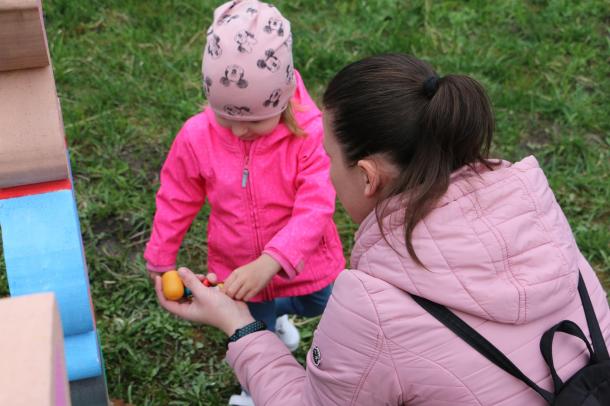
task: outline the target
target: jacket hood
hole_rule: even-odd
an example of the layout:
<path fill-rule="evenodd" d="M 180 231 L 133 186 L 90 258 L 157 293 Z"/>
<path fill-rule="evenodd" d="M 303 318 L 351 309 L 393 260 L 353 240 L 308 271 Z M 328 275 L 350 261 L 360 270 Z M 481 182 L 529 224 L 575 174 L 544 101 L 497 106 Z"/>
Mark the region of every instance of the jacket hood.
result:
<path fill-rule="evenodd" d="M 579 253 L 568 223 L 549 186 L 546 177 L 533 156 L 514 164 L 503 161 L 491 171 L 481 165 L 476 172 L 467 166 L 453 173 L 449 189 L 430 214 L 416 226 L 412 239 L 415 251 L 427 269 L 416 264 L 407 253 L 402 225 L 405 207 L 396 196 L 382 203 L 381 209 L 385 240 L 381 232 L 374 211 L 365 219 L 358 230 L 351 260 L 351 266 L 382 280 L 406 292 L 421 296 L 452 309 L 497 322 L 520 324 L 541 318 L 563 306 L 577 294 L 578 264 Z"/>

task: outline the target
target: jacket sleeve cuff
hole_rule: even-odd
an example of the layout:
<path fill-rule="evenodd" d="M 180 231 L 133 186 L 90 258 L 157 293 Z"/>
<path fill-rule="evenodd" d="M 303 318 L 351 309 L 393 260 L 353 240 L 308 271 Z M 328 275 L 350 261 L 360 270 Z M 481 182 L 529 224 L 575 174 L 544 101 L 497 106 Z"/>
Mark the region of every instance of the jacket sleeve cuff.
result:
<path fill-rule="evenodd" d="M 147 270 L 158 272 L 164 272 L 170 270 L 175 269 L 176 265 L 176 260 L 177 252 L 169 252 L 158 249 L 157 247 L 149 242 L 146 247 L 143 257 L 146 262 L 146 266 Z"/>
<path fill-rule="evenodd" d="M 284 278 L 288 279 L 292 279 L 298 275 L 297 271 L 290 262 L 282 253 L 277 250 L 273 248 L 267 248 L 262 252 L 270 256 L 279 263 L 282 269 L 277 275 Z"/>
<path fill-rule="evenodd" d="M 146 269 L 149 271 L 161 273 L 176 269 L 176 264 L 168 265 L 154 265 L 149 262 L 146 262 Z"/>

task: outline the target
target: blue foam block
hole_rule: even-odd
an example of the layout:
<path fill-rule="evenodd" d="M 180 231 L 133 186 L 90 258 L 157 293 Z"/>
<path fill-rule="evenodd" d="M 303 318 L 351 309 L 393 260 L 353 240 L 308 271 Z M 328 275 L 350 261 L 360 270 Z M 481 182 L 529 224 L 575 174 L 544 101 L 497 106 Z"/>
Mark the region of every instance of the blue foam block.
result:
<path fill-rule="evenodd" d="M 69 379 L 74 380 L 100 376 L 103 372 L 98 340 L 93 320 L 88 278 L 75 200 L 72 190 L 64 190 L 48 193 L 0 200 L 0 222 L 10 295 L 16 296 L 48 291 L 54 292 L 57 300 L 63 327 L 67 370 Z"/>
<path fill-rule="evenodd" d="M 48 291 L 55 292 L 58 302 L 65 336 L 89 332 L 94 329 L 88 284 L 88 278 L 84 259 L 80 229 L 74 198 L 71 189 L 54 192 L 15 198 L 0 201 L 0 225 L 2 232 L 5 259 L 10 293 L 15 296 Z"/>
<path fill-rule="evenodd" d="M 101 357 L 98 348 L 98 338 L 95 330 L 88 333 L 64 337 L 64 344 L 68 377 L 70 381 L 94 377 L 102 374 L 102 366 Z"/>
<path fill-rule="evenodd" d="M 71 385 L 72 404 L 76 406 L 108 404 L 102 354 L 93 318 L 93 308 L 90 297 L 88 276 L 81 235 L 75 196 L 72 190 L 60 191 L 0 200 L 0 226 L 10 294 L 15 296 L 48 291 L 54 292 L 59 307 L 63 330 L 66 367 Z M 73 182 L 69 151 L 66 151 L 68 163 L 69 179 Z"/>

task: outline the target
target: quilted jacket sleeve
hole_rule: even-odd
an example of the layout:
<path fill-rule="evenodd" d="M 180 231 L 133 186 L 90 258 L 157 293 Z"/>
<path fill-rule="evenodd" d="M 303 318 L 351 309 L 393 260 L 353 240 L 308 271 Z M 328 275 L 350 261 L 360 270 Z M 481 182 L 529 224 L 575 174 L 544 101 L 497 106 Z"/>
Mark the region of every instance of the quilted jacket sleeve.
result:
<path fill-rule="evenodd" d="M 184 127 L 176 137 L 161 171 L 160 180 L 160 188 L 156 197 L 156 211 L 153 222 L 152 234 L 145 251 L 144 256 L 149 265 L 149 269 L 165 269 L 175 266 L 176 257 L 183 238 L 195 217 L 205 201 L 205 183 L 200 174 L 197 160 L 188 139 L 188 132 Z"/>
<path fill-rule="evenodd" d="M 321 120 L 315 120 L 313 125 L 306 129 L 308 135 L 302 145 L 299 156 L 299 171 L 296 181 L 297 190 L 291 218 L 287 224 L 267 243 L 264 250 L 277 259 L 278 257 L 288 262 L 290 266 L 284 268 L 289 278 L 295 277 L 303 268 L 305 261 L 317 248 L 329 222 L 332 221 L 335 205 L 335 192 L 329 178 L 329 160 L 322 146 L 322 127 Z"/>
<path fill-rule="evenodd" d="M 251 393 L 256 405 L 346 405 L 398 404 L 400 396 L 399 384 L 391 361 L 386 351 L 382 332 L 378 324 L 374 306 L 366 290 L 354 271 L 343 271 L 335 283 L 333 293 L 315 334 L 312 347 L 307 354 L 307 370 L 303 369 L 279 339 L 272 332 L 262 332 L 249 335 L 229 345 L 227 359 L 240 381 Z"/>

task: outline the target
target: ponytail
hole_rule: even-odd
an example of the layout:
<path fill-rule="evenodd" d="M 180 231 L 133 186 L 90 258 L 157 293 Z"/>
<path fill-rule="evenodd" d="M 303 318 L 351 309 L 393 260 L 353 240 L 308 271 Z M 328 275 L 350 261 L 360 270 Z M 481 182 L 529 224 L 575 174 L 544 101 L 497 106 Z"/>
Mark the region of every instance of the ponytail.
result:
<path fill-rule="evenodd" d="M 416 226 L 433 208 L 435 204 L 446 192 L 449 186 L 451 173 L 465 165 L 476 171 L 479 163 L 492 170 L 492 163 L 488 162 L 488 157 L 494 130 L 494 119 L 489 100 L 482 86 L 470 77 L 462 75 L 448 75 L 437 80 L 423 81 L 422 92 L 429 99 L 422 110 L 418 123 L 422 137 L 413 157 L 404 171 L 407 175 L 399 187 L 401 191 L 410 191 L 407 195 L 407 208 L 404 219 L 406 247 L 410 255 L 419 265 L 423 265 L 415 252 L 412 241 L 412 233 Z M 437 88 L 431 93 L 435 81 Z"/>

